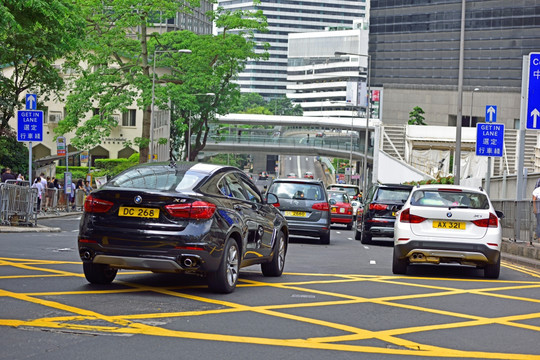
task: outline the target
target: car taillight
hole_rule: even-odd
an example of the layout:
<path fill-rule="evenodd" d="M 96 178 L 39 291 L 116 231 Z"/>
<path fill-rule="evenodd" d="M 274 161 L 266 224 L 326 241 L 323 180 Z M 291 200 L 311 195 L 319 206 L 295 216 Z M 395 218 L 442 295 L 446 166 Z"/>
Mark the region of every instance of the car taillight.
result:
<path fill-rule="evenodd" d="M 369 205 L 369 209 L 372 210 L 386 210 L 388 207 L 388 205 L 384 204 L 373 204 L 373 203 Z"/>
<path fill-rule="evenodd" d="M 88 195 L 84 203 L 84 211 L 88 213 L 104 213 L 110 210 L 113 205 L 113 202 L 107 201 L 108 200 L 99 199 L 90 194 L 91 195 Z"/>
<path fill-rule="evenodd" d="M 214 204 L 202 201 L 196 201 L 192 203 L 178 204 L 172 204 L 164 206 L 166 210 L 171 216 L 178 218 L 195 219 L 208 219 L 212 217 L 216 209 L 216 205 Z"/>
<path fill-rule="evenodd" d="M 498 218 L 495 214 L 491 213 L 490 212 L 489 218 L 481 219 L 472 221 L 476 226 L 483 227 L 498 227 Z"/>
<path fill-rule="evenodd" d="M 321 203 L 316 203 L 312 205 L 312 208 L 316 210 L 325 211 L 329 211 L 330 209 L 329 204 L 326 202 L 319 202 Z"/>
<path fill-rule="evenodd" d="M 416 223 L 414 224 L 420 223 L 426 220 L 426 218 L 417 215 L 411 214 L 410 213 L 410 209 L 408 208 L 404 210 L 403 210 L 400 215 L 399 221 L 403 223 Z"/>

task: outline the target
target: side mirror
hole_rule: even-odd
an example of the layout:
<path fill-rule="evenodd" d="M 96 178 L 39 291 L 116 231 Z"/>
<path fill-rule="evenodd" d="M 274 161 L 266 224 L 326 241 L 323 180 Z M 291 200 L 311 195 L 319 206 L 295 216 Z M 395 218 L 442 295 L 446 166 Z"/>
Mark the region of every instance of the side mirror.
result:
<path fill-rule="evenodd" d="M 500 211 L 496 210 L 495 212 L 498 218 L 501 219 L 505 218 L 504 213 Z"/>
<path fill-rule="evenodd" d="M 334 205 L 338 202 L 334 199 L 331 199 L 327 202 L 331 205 Z"/>
<path fill-rule="evenodd" d="M 279 200 L 277 196 L 276 195 L 272 193 L 268 193 L 266 197 L 266 203 L 272 205 L 279 204 Z"/>

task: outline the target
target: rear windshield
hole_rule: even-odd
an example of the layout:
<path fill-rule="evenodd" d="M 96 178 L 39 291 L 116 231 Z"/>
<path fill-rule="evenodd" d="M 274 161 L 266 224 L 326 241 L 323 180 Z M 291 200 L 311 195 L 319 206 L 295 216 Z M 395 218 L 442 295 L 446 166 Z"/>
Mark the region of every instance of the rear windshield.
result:
<path fill-rule="evenodd" d="M 168 166 L 148 166 L 146 167 L 138 167 L 127 170 L 111 180 L 106 186 L 111 187 L 127 188 L 148 189 L 164 191 L 172 191 L 170 190 L 180 191 L 190 189 L 198 182 L 202 179 L 203 175 L 195 172 L 186 172 L 186 170 L 181 170 Z"/>
<path fill-rule="evenodd" d="M 446 190 L 442 191 L 435 189 L 433 190 L 421 190 L 414 192 L 411 198 L 411 205 L 420 206 L 445 207 L 453 207 L 477 209 L 489 209 L 489 202 L 487 196 L 482 193 L 455 191 L 450 191 Z"/>
<path fill-rule="evenodd" d="M 399 189 L 383 188 L 379 188 L 378 192 L 375 194 L 374 201 L 388 201 L 403 202 L 408 199 L 410 193 L 410 189 Z"/>
<path fill-rule="evenodd" d="M 350 196 L 355 196 L 359 194 L 359 190 L 357 188 L 353 187 L 346 187 L 332 186 L 331 185 L 330 190 L 334 190 L 345 191 Z"/>
<path fill-rule="evenodd" d="M 335 202 L 345 203 L 349 203 L 349 199 L 347 194 L 335 192 L 328 192 L 329 199 L 333 199 L 337 201 Z"/>
<path fill-rule="evenodd" d="M 325 199 L 322 187 L 316 184 L 294 183 L 278 182 L 272 184 L 269 190 L 269 192 L 277 195 L 279 199 L 294 199 L 317 200 L 323 200 Z"/>

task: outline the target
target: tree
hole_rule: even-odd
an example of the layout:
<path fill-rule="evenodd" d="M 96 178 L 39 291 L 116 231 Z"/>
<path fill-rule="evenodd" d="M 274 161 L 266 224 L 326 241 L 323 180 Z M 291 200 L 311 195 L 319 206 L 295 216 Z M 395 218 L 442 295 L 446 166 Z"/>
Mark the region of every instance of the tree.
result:
<path fill-rule="evenodd" d="M 299 116 L 303 116 L 303 110 L 299 104 L 293 105 L 290 99 L 286 97 L 275 98 L 270 100 L 267 105 L 268 109 L 276 115 Z"/>
<path fill-rule="evenodd" d="M 10 131 L 9 119 L 15 117 L 16 110 L 24 108 L 23 94 L 30 91 L 45 100 L 52 96 L 58 97 L 64 86 L 64 82 L 57 69 L 52 66 L 54 61 L 65 56 L 79 48 L 83 34 L 82 29 L 84 22 L 77 7 L 73 1 L 65 0 L 36 0 L 32 1 L 4 0 L 0 5 L 0 42 L 2 46 L 0 53 L 0 65 L 7 66 L 0 74 L 0 136 L 7 137 L 14 136 L 14 132 Z"/>
<path fill-rule="evenodd" d="M 417 106 L 413 108 L 413 110 L 409 113 L 409 117 L 408 124 L 411 125 L 428 125 L 424 122 L 425 118 L 423 115 L 425 113 L 423 109 Z"/>
<path fill-rule="evenodd" d="M 174 106 L 172 132 L 175 136 L 184 130 L 191 117 L 194 134 L 212 119 L 212 114 L 225 112 L 224 107 L 218 105 L 232 96 L 234 89 L 224 85 L 234 78 L 237 65 L 234 60 L 246 51 L 246 47 L 224 35 L 222 42 L 208 40 L 212 36 L 197 36 L 186 31 L 178 31 L 161 34 L 147 32 L 153 24 L 157 12 L 161 12 L 163 18 L 172 18 L 179 12 L 190 12 L 189 7 L 198 6 L 198 0 L 137 0 L 109 1 L 104 8 L 102 0 L 83 0 L 83 13 L 87 20 L 86 31 L 87 36 L 86 49 L 79 60 L 84 60 L 86 67 L 81 70 L 81 76 L 75 80 L 71 94 L 67 96 L 66 116 L 55 131 L 60 134 L 75 130 L 76 138 L 73 142 L 77 147 L 86 148 L 99 144 L 102 138 L 108 136 L 118 124 L 112 114 L 125 111 L 134 103 L 143 111 L 142 134 L 134 140 L 140 149 L 140 162 L 147 162 L 150 131 L 152 92 L 152 66 L 155 59 L 156 68 L 165 67 L 172 70 L 170 74 L 155 77 L 155 107 L 165 109 L 170 98 Z M 249 29 L 251 21 L 258 26 L 266 24 L 262 20 L 262 12 L 254 12 L 256 17 L 249 17 L 250 12 L 226 12 L 220 8 L 207 14 L 221 27 L 240 30 Z M 215 92 L 214 103 L 202 106 L 194 94 Z M 190 55 L 173 52 L 182 49 L 190 49 L 194 52 Z M 229 69 L 221 64 L 227 56 L 232 59 L 228 64 Z M 153 60 L 154 50 L 171 52 L 161 53 Z M 94 115 L 88 120 L 81 123 L 92 111 Z M 239 36 L 253 47 L 253 41 Z"/>

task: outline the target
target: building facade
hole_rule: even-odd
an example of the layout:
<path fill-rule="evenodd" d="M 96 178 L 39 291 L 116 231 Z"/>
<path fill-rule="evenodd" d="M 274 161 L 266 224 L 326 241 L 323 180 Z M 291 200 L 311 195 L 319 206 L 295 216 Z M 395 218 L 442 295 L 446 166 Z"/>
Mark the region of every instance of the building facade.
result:
<path fill-rule="evenodd" d="M 328 28 L 337 29 L 352 29 L 353 21 L 365 17 L 367 13 L 367 0 L 261 0 L 260 4 L 255 6 L 252 0 L 218 0 L 218 4 L 228 10 L 262 10 L 268 21 L 268 33 L 255 33 L 255 40 L 260 43 L 266 43 L 270 44 L 269 59 L 264 61 L 249 61 L 245 69 L 239 76 L 237 82 L 241 87 L 242 92 L 253 92 L 258 93 L 267 99 L 284 96 L 287 92 L 287 75 L 288 35 L 292 33 L 321 31 Z"/>
<path fill-rule="evenodd" d="M 406 124 L 409 112 L 416 106 L 422 107 L 426 114 L 427 124 L 456 126 L 458 97 L 458 81 L 462 0 L 371 0 L 369 52 L 372 58 L 371 80 L 373 85 L 383 87 L 384 99 L 382 112 L 384 124 Z M 485 121 L 486 105 L 498 105 L 498 120 L 511 129 L 519 127 L 522 66 L 522 56 L 540 50 L 540 0 L 467 0 L 466 5 L 466 17 L 465 21 L 462 126 L 475 127 L 476 123 Z"/>
<path fill-rule="evenodd" d="M 359 22 L 357 28 L 350 30 L 328 31 L 289 34 L 288 66 L 287 70 L 288 90 L 287 96 L 295 103 L 300 104 L 306 116 L 345 116 L 350 117 L 353 109 L 356 113 L 359 108 L 351 108 L 352 105 L 359 105 L 347 101 L 347 90 L 359 83 L 367 84 L 368 66 L 368 34 L 367 25 L 363 27 L 363 22 Z M 336 55 L 336 52 L 362 55 Z M 364 100 L 366 94 L 364 88 Z"/>

